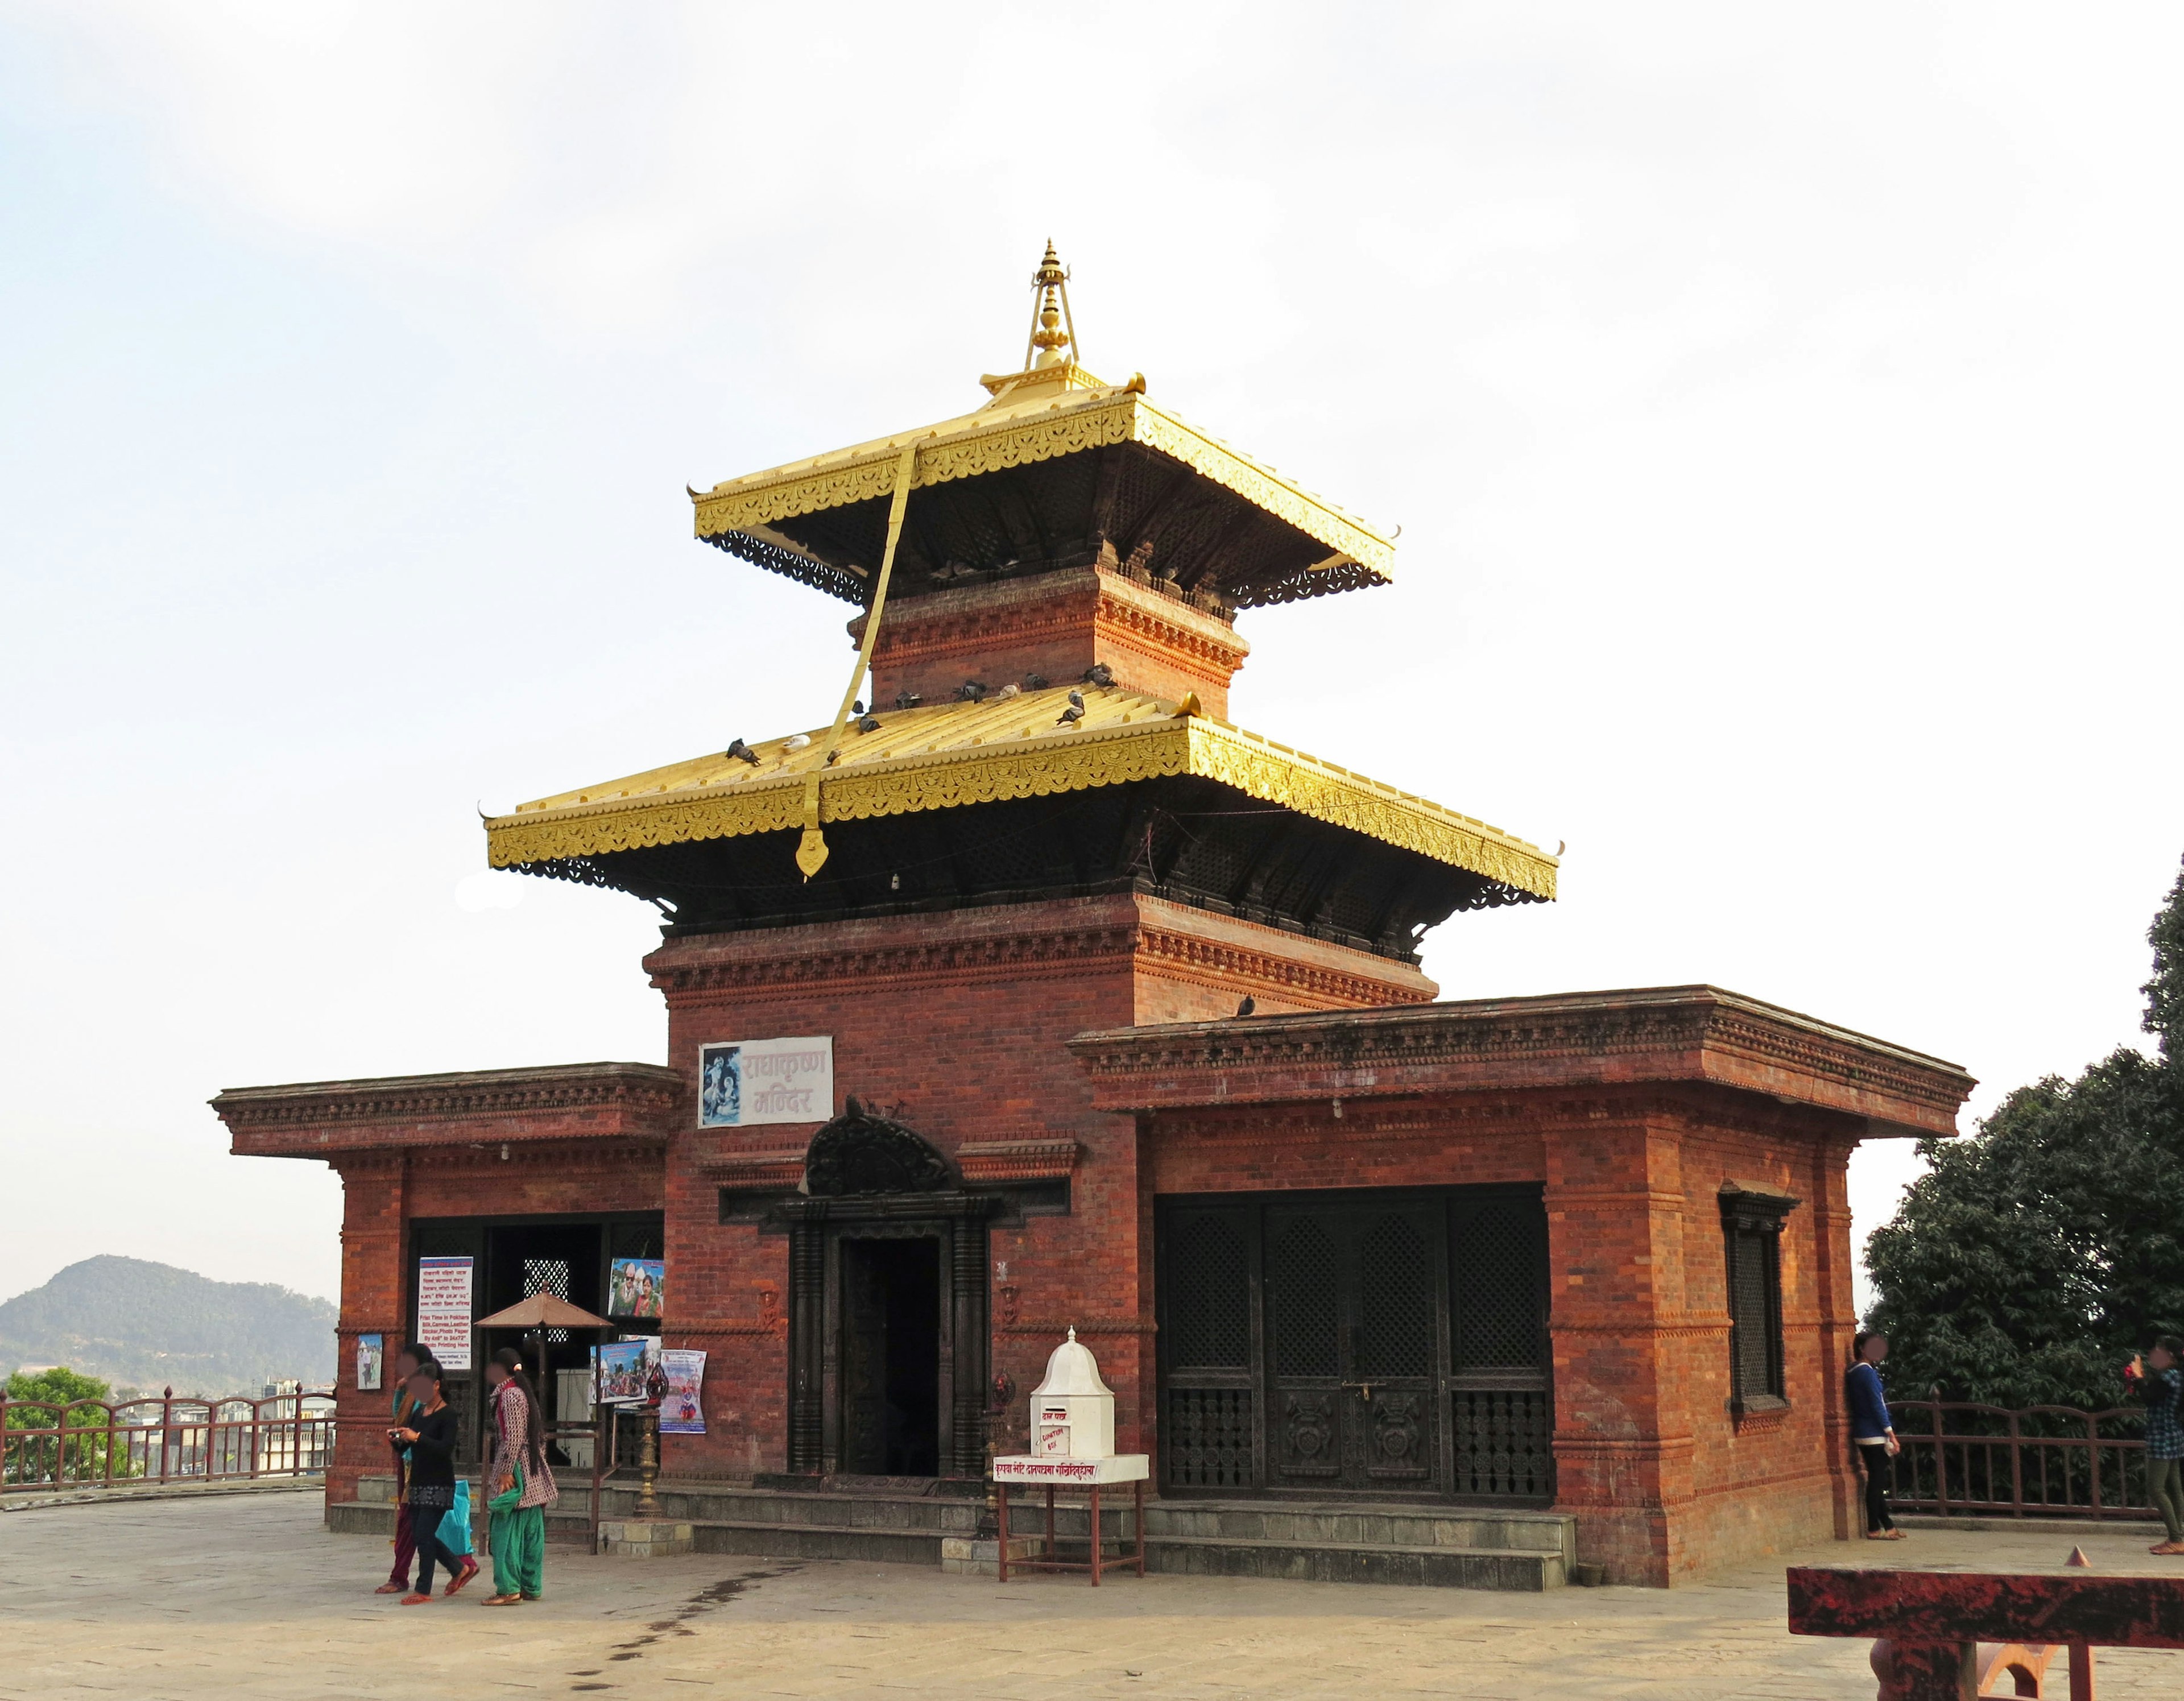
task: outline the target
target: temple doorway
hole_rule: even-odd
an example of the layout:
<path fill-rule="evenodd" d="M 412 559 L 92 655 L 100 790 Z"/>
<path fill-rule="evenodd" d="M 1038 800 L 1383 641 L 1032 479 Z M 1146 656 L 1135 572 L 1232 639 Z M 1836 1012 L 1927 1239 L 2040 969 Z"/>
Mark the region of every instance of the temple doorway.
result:
<path fill-rule="evenodd" d="M 929 1477 L 939 1474 L 943 1324 L 939 1238 L 845 1239 L 841 1241 L 842 1311 L 840 1329 L 841 1470 L 850 1474 Z"/>
<path fill-rule="evenodd" d="M 788 1471 L 820 1476 L 980 1478 L 983 1471 L 986 1430 L 988 1223 L 1005 1204 L 1000 1195 L 967 1191 L 944 1157 L 911 1129 L 850 1098 L 845 1112 L 819 1129 L 806 1152 L 804 1191 L 763 1204 L 763 1220 L 786 1229 L 789 1238 Z"/>
<path fill-rule="evenodd" d="M 1541 1505 L 1552 1498 L 1552 1404 L 1547 1349 L 1546 1222 L 1538 1188 L 1476 1187 L 1170 1197 L 1157 1202 L 1156 1278 L 1161 1375 L 1160 1455 L 1164 1490 L 1173 1495 L 1236 1492 L 1409 1498 L 1428 1497 Z"/>

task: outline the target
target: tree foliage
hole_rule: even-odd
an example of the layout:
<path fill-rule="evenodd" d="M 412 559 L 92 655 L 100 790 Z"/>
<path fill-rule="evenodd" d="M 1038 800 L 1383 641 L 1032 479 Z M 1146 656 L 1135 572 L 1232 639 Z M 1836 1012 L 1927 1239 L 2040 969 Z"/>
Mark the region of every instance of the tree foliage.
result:
<path fill-rule="evenodd" d="M 33 1371 L 17 1370 L 5 1380 L 7 1431 L 86 1430 L 98 1432 L 65 1439 L 59 1436 L 20 1436 L 4 1447 L 5 1480 L 11 1482 L 92 1481 L 105 1478 L 109 1452 L 114 1477 L 139 1474 L 123 1439 L 107 1436 L 108 1413 L 103 1406 L 76 1403 L 109 1401 L 111 1393 L 107 1382 L 64 1366 Z"/>
<path fill-rule="evenodd" d="M 1938 1386 L 1944 1397 L 2014 1406 L 2055 1403 L 2097 1409 L 2120 1403 L 2120 1363 L 2157 1332 L 2184 1332 L 2184 874 L 2181 874 L 2148 933 L 2155 956 L 2144 1025 L 2159 1040 L 2156 1057 L 2123 1047 L 2070 1082 L 2054 1076 L 2012 1092 L 1970 1138 L 1919 1143 L 1930 1171 L 1909 1189 L 1896 1216 L 1869 1238 L 1866 1258 L 1879 1297 L 1869 1323 L 1892 1337 L 1891 1384 L 1900 1395 L 1917 1397 Z"/>

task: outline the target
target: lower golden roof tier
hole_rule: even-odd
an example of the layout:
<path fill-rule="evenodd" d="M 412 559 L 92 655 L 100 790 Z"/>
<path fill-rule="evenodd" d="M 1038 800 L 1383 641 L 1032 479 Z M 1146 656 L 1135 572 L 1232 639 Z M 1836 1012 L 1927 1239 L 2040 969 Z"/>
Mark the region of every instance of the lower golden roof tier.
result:
<path fill-rule="evenodd" d="M 1481 878 L 1516 901 L 1554 898 L 1557 866 L 1555 857 L 1488 824 L 1175 704 L 1116 689 L 1084 689 L 1082 717 L 1067 721 L 1071 691 L 1055 688 L 877 714 L 875 730 L 846 729 L 838 758 L 828 765 L 826 728 L 748 745 L 749 758 L 720 752 L 525 804 L 487 823 L 491 865 L 508 868 L 606 856 L 634 850 L 791 831 L 802 824 L 807 775 L 818 771 L 822 825 L 1075 793 L 1157 779 L 1192 778 Z"/>

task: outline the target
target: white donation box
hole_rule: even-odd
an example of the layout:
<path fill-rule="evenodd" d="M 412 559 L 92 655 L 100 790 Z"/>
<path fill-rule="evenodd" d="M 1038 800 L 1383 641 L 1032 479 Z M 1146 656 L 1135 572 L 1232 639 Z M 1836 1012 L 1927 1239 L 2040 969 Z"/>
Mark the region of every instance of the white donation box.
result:
<path fill-rule="evenodd" d="M 1050 1356 L 1045 1380 L 1031 1396 L 1031 1437 L 1033 1457 L 1043 1458 L 1106 1459 L 1114 1454 L 1114 1395 L 1100 1376 L 1094 1354 L 1076 1340 L 1072 1325 L 1067 1339 Z"/>

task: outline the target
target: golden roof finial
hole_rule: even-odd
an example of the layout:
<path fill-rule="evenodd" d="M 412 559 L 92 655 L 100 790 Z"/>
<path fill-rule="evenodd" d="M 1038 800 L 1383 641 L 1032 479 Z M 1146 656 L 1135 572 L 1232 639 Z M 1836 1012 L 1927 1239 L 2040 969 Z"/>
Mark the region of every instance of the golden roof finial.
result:
<path fill-rule="evenodd" d="M 1063 354 L 1063 349 L 1074 347 L 1073 322 L 1067 296 L 1068 270 L 1061 265 L 1050 237 L 1041 263 L 1031 281 L 1035 297 L 1034 318 L 1025 359 L 1025 371 L 1055 366 L 1075 357 Z"/>

